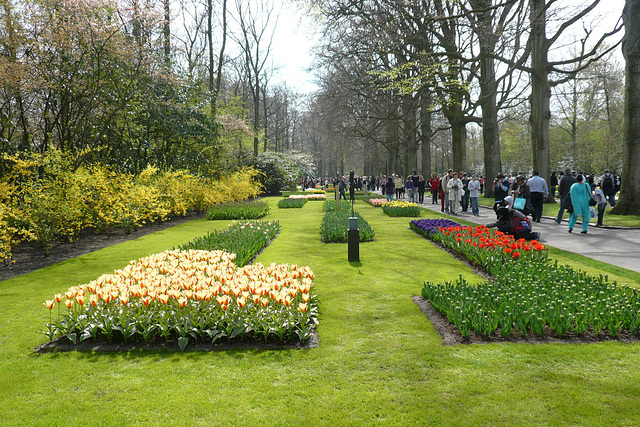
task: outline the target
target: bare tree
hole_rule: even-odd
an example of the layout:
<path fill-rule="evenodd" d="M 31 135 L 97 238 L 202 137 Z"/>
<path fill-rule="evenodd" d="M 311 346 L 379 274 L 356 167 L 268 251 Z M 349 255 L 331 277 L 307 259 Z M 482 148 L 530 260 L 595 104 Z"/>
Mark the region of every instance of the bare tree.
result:
<path fill-rule="evenodd" d="M 524 67 L 531 75 L 531 94 L 530 98 L 531 108 L 531 140 L 533 156 L 533 169 L 538 170 L 541 176 L 550 177 L 549 131 L 551 115 L 550 101 L 551 95 L 551 87 L 568 81 L 573 75 L 599 59 L 619 44 L 614 44 L 604 51 L 600 48 L 608 38 L 621 30 L 622 26 L 617 26 L 610 32 L 603 34 L 590 49 L 577 57 L 552 61 L 549 56 L 550 50 L 560 39 L 567 30 L 594 11 L 600 0 L 595 0 L 566 19 L 560 24 L 553 35 L 547 37 L 547 13 L 557 0 L 530 0 L 530 22 L 531 26 L 529 44 L 531 54 L 530 67 Z M 592 30 L 585 27 L 585 40 L 590 38 L 593 34 Z M 550 79 L 552 72 L 560 77 L 555 80 Z M 571 67 L 571 64 L 581 63 L 580 67 Z M 549 201 L 556 202 L 550 198 Z"/>
<path fill-rule="evenodd" d="M 244 1 L 236 0 L 237 18 L 241 34 L 233 36 L 242 50 L 246 64 L 253 103 L 254 156 L 258 155 L 260 127 L 260 115 L 261 85 L 272 48 L 274 34 L 278 19 L 273 2 L 269 0 L 258 2 L 255 7 L 245 5 Z"/>

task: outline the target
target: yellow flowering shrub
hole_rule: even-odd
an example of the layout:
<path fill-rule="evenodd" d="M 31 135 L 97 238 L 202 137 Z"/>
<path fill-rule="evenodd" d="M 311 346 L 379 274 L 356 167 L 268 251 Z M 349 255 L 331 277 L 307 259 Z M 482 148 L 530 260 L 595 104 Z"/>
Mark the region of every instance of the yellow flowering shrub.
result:
<path fill-rule="evenodd" d="M 73 242 L 81 232 L 88 230 L 109 233 L 122 228 L 126 234 L 148 222 L 164 220 L 173 215 L 183 216 L 193 211 L 200 213 L 205 212 L 213 205 L 225 202 L 244 200 L 257 196 L 261 190 L 255 179 L 259 172 L 253 169 L 246 169 L 218 180 L 194 176 L 187 171 L 161 171 L 151 165 L 137 176 L 115 172 L 102 165 L 75 168 L 73 158 L 53 150 L 45 155 L 34 154 L 25 158 L 15 157 L 5 157 L 10 168 L 0 180 L 0 262 L 10 258 L 11 248 L 25 237 L 39 242 L 46 256 L 50 253 L 56 241 Z"/>

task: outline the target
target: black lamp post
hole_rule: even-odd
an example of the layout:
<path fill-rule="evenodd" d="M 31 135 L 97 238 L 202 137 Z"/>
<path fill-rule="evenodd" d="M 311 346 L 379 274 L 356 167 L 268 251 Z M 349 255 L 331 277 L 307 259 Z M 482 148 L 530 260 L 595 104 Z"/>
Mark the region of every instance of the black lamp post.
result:
<path fill-rule="evenodd" d="M 348 236 L 348 262 L 359 262 L 359 238 L 358 219 L 355 215 L 354 207 L 355 195 L 355 190 L 354 173 L 352 170 L 349 177 L 350 183 L 350 199 L 352 206 L 352 214 L 349 219 Z"/>

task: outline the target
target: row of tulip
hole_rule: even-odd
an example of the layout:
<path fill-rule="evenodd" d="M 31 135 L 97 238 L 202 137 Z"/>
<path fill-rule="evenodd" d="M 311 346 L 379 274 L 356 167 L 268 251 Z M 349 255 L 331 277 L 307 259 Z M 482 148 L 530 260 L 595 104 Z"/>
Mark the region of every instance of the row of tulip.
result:
<path fill-rule="evenodd" d="M 544 261 L 548 260 L 548 253 L 544 245 L 535 240 L 529 241 L 522 239 L 515 240 L 513 236 L 480 225 L 474 227 L 462 226 L 454 222 L 450 223 L 443 219 L 431 220 L 427 219 L 410 222 L 410 227 L 415 231 L 425 236 L 449 250 L 455 251 L 464 257 L 477 267 L 485 270 L 492 275 L 496 275 L 513 259 L 521 258 L 533 262 Z"/>
<path fill-rule="evenodd" d="M 193 249 L 210 251 L 217 250 L 223 250 L 227 252 L 235 254 L 235 264 L 241 267 L 247 264 L 265 247 L 271 242 L 279 232 L 281 227 L 278 221 L 257 221 L 242 221 L 238 222 L 234 221 L 227 229 L 210 232 L 203 236 L 199 237 L 184 245 L 179 246 L 178 249 L 185 251 Z"/>
<path fill-rule="evenodd" d="M 394 217 L 416 217 L 420 216 L 422 211 L 420 206 L 415 203 L 403 201 L 392 201 L 390 202 L 386 202 L 382 204 L 382 208 L 383 212 L 389 216 Z"/>
<path fill-rule="evenodd" d="M 469 337 L 472 332 L 484 336 L 495 334 L 505 337 L 514 334 L 543 336 L 550 331 L 562 337 L 570 333 L 581 335 L 589 331 L 597 336 L 604 334 L 615 338 L 622 330 L 637 335 L 640 329 L 640 291 L 625 286 L 621 287 L 609 282 L 605 276 L 595 277 L 566 265 L 550 262 L 545 247 L 536 241 L 515 240 L 510 236 L 482 227 L 465 227 L 443 223 L 441 219 L 412 221 L 411 228 L 449 249 L 454 250 L 492 274 L 493 278 L 482 285 L 469 284 L 462 276 L 456 281 L 443 284 L 425 283 L 421 295 L 430 301 L 435 309 L 445 314 L 449 320 L 456 325 L 463 337 Z"/>
<path fill-rule="evenodd" d="M 128 266 L 83 285 L 75 286 L 45 302 L 50 314 L 50 320 L 44 333 L 51 340 L 64 335 L 74 343 L 105 338 L 111 341 L 137 342 L 176 341 L 182 351 L 189 342 L 215 342 L 223 338 L 242 341 L 246 339 L 287 342 L 305 341 L 309 339 L 317 322 L 317 298 L 311 294 L 314 276 L 310 268 L 287 264 L 264 266 L 259 263 L 239 268 L 234 262 L 235 256 L 224 251 L 172 250 L 133 261 Z"/>
<path fill-rule="evenodd" d="M 561 337 L 571 333 L 579 336 L 589 332 L 597 336 L 604 334 L 614 338 L 623 330 L 637 336 L 640 329 L 640 292 L 636 289 L 611 283 L 604 276 L 594 277 L 565 265 L 547 262 L 543 263 L 523 262 L 513 262 L 497 276 L 483 285 L 468 284 L 462 276 L 455 283 L 435 284 L 426 282 L 422 291 L 422 297 L 428 299 L 436 310 L 445 314 L 449 320 L 456 325 L 463 337 L 469 337 L 472 331 L 479 335 L 488 336 L 498 333 L 502 338 L 514 334 L 545 336 L 549 330 Z"/>
<path fill-rule="evenodd" d="M 366 199 L 365 201 L 375 207 L 381 207 L 384 203 L 388 203 L 386 199 L 382 199 L 370 198 L 371 199 Z"/>
<path fill-rule="evenodd" d="M 309 194 L 294 194 L 289 196 L 288 198 L 291 199 L 303 199 L 309 201 L 318 201 L 318 200 L 322 201 L 326 200 L 326 194 L 322 193 L 311 193 Z"/>
<path fill-rule="evenodd" d="M 279 199 L 278 206 L 280 208 L 301 208 L 306 204 L 307 200 L 308 199 L 301 198 L 303 199 L 289 198 L 285 198 L 280 200 Z"/>
<path fill-rule="evenodd" d="M 234 202 L 218 204 L 211 207 L 208 211 L 206 217 L 209 220 L 226 220 L 249 219 L 257 219 L 265 216 L 270 212 L 269 204 L 264 201 L 246 201 L 242 202 Z"/>
<path fill-rule="evenodd" d="M 325 214 L 322 221 L 320 230 L 322 241 L 326 243 L 336 242 L 343 243 L 348 241 L 348 236 L 349 218 L 353 215 L 358 218 L 359 242 L 373 241 L 375 232 L 367 221 L 356 211 L 352 211 L 352 206 L 346 201 L 342 200 L 338 203 L 334 200 L 329 200 L 325 202 L 324 208 Z"/>

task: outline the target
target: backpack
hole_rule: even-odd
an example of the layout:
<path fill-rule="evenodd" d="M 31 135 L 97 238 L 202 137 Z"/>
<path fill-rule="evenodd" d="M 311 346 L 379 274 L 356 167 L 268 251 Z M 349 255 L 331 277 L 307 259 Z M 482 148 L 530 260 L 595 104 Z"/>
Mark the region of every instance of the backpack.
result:
<path fill-rule="evenodd" d="M 605 175 L 602 182 L 602 189 L 609 194 L 613 193 L 614 188 L 614 184 L 612 175 Z"/>

